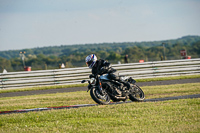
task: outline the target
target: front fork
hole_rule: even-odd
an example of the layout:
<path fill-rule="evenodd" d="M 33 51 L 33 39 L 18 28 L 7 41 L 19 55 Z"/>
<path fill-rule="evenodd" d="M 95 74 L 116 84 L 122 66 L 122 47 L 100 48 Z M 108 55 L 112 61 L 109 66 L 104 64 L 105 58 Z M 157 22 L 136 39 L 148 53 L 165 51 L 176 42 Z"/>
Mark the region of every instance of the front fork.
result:
<path fill-rule="evenodd" d="M 103 95 L 103 94 L 102 84 L 99 78 L 97 76 L 97 83 L 100 94 Z"/>
<path fill-rule="evenodd" d="M 103 91 L 101 82 L 99 80 L 99 85 L 97 87 L 99 90 L 100 94 L 103 94 Z M 88 88 L 87 93 L 90 89 L 91 90 L 92 87 L 94 87 L 96 86 L 92 86 L 90 83 L 88 86 Z"/>

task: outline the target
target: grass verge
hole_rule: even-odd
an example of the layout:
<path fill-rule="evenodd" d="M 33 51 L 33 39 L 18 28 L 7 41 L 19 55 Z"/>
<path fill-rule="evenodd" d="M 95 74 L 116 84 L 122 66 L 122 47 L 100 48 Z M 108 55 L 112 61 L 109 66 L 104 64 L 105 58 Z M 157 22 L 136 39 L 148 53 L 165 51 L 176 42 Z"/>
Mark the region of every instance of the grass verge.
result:
<path fill-rule="evenodd" d="M 85 83 L 86 84 L 81 84 L 65 85 L 58 85 L 48 86 L 32 87 L 25 88 L 11 89 L 1 89 L 0 92 L 1 93 L 18 92 L 23 91 L 41 90 L 54 89 L 66 88 L 79 87 L 83 87 L 89 85 Z M 189 75 L 185 76 L 177 76 L 165 77 L 155 78 L 139 79 L 135 80 L 138 82 L 145 82 L 156 81 L 171 80 L 181 79 L 185 79 L 200 78 L 200 75 Z"/>
<path fill-rule="evenodd" d="M 77 92 L 72 92 L 62 93 L 50 94 L 32 95 L 28 96 L 12 97 L 4 97 L 0 98 L 0 111 L 15 110 L 22 109 L 39 108 L 57 106 L 64 106 L 80 104 L 92 104 L 96 103 L 91 99 L 89 92 L 83 91 L 79 91 Z M 186 95 L 195 94 L 200 94 L 200 83 L 189 83 L 187 84 L 166 85 L 154 86 L 148 86 L 142 87 L 143 92 L 144 91 L 146 99 L 157 98 Z"/>
<path fill-rule="evenodd" d="M 116 105 L 108 105 L 74 109 L 50 110 L 52 111 L 32 112 L 20 114 L 1 115 L 0 127 L 0 132 L 4 133 L 11 132 L 13 133 L 18 132 L 23 133 L 32 132 L 30 133 L 37 132 L 43 133 L 52 132 L 64 132 L 73 133 L 77 132 L 86 133 L 102 132 L 109 133 L 120 133 L 125 132 L 131 133 L 133 132 L 142 133 L 146 132 L 151 133 L 160 132 L 164 133 L 177 132 L 191 132 L 195 133 L 200 132 L 200 119 L 199 115 L 200 109 L 199 107 L 200 103 L 200 99 L 183 99 L 181 100 L 176 100 L 160 102 L 146 103 L 136 103 L 138 102 Z"/>
<path fill-rule="evenodd" d="M 15 133 L 39 132 L 43 133 L 52 132 L 65 132 L 72 133 L 76 132 L 87 133 L 100 132 L 111 133 L 126 132 L 130 133 L 135 132 L 141 133 L 146 132 L 152 133 L 159 132 L 167 133 L 172 132 L 191 132 L 195 133 L 200 132 L 200 119 L 199 115 L 200 109 L 199 107 L 200 103 L 200 98 L 195 99 L 186 99 L 157 102 L 134 102 L 125 104 L 113 105 L 102 105 L 90 107 L 74 109 L 48 110 L 50 111 L 33 112 L 17 114 L 6 114 L 0 116 L 0 133 L 6 133 L 10 132 Z M 81 91 L 82 92 L 74 92 L 51 94 L 14 97 L 0 98 L 0 111 L 19 109 L 47 107 L 50 106 L 62 106 L 78 104 L 87 104 L 94 103 L 92 99 L 90 98 L 89 93 Z M 186 95 L 193 94 L 200 94 L 200 83 L 189 83 L 187 84 L 183 84 L 142 87 L 146 96 L 146 99 L 162 97 Z"/>

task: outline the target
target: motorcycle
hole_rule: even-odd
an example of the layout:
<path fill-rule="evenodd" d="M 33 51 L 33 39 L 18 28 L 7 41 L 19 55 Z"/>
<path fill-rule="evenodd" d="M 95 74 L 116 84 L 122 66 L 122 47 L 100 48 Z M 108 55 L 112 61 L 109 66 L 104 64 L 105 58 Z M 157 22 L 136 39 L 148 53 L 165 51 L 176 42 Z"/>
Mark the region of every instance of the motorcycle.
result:
<path fill-rule="evenodd" d="M 141 88 L 137 85 L 135 84 L 136 82 L 133 78 L 124 76 L 121 76 L 120 78 L 125 81 L 130 83 L 130 87 L 129 88 L 125 85 L 124 84 L 114 80 L 112 80 L 109 78 L 109 74 L 97 75 L 93 75 L 93 74 L 89 76 L 90 80 L 82 80 L 81 83 L 89 82 L 88 83 L 88 91 L 86 92 L 90 91 L 90 95 L 91 97 L 96 103 L 101 104 L 109 104 L 111 101 L 116 102 L 124 101 L 124 102 L 129 99 L 132 101 L 137 101 L 139 102 L 144 100 L 145 98 L 144 93 Z"/>

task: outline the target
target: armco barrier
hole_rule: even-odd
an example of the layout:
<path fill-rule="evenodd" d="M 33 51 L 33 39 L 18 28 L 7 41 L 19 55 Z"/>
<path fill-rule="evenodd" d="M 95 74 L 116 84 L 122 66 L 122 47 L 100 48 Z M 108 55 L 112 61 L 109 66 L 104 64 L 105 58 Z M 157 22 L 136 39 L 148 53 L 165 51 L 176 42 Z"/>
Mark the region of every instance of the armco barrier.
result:
<path fill-rule="evenodd" d="M 80 67 L 78 68 L 72 68 L 60 69 L 50 70 L 30 71 L 16 72 L 0 73 L 0 88 L 3 89 L 13 88 L 30 87 L 36 86 L 53 85 L 79 84 L 80 84 L 81 80 L 86 79 L 88 78 L 91 73 L 91 70 L 87 67 Z M 189 75 L 200 74 L 200 58 L 196 58 L 198 59 L 187 59 L 177 60 L 159 61 L 147 62 L 139 63 L 117 64 L 113 64 L 112 67 L 118 70 L 119 75 L 122 76 L 130 76 L 134 78 L 135 79 L 150 78 L 157 77 L 172 76 L 181 75 Z"/>

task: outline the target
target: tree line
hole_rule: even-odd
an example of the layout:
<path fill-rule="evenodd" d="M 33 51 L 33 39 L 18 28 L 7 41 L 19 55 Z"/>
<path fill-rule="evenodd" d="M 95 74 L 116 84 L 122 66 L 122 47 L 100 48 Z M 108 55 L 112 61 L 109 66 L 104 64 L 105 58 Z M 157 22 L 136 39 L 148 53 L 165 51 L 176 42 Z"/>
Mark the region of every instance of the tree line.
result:
<path fill-rule="evenodd" d="M 32 70 L 57 69 L 63 63 L 67 68 L 72 67 L 80 67 L 85 66 L 85 57 L 90 54 L 96 54 L 98 58 L 105 59 L 114 64 L 120 63 L 124 63 L 124 58 L 127 53 L 128 57 L 128 60 L 130 63 L 137 62 L 140 60 L 149 61 L 179 59 L 183 58 L 180 55 L 180 50 L 184 49 L 187 51 L 187 55 L 193 58 L 200 58 L 200 36 L 188 36 L 173 40 L 158 41 L 150 42 L 135 42 L 113 43 L 92 44 L 76 45 L 63 45 L 59 46 L 38 48 L 18 50 L 0 51 L 0 73 L 5 69 L 10 72 L 15 71 L 21 71 L 25 69 L 23 64 L 22 59 L 19 55 L 20 51 L 26 51 L 24 60 L 25 66 L 31 66 Z"/>

